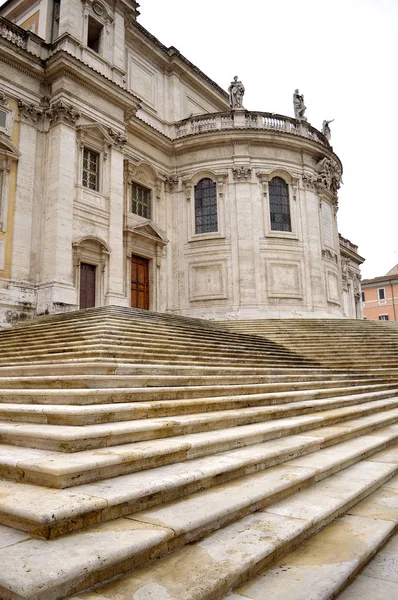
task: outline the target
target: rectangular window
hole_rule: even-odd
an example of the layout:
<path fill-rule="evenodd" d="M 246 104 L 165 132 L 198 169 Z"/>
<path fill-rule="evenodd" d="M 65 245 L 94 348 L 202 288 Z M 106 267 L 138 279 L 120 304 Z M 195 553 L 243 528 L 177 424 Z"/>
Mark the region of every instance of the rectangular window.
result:
<path fill-rule="evenodd" d="M 6 130 L 7 122 L 7 112 L 2 110 L 0 110 L 0 129 Z"/>
<path fill-rule="evenodd" d="M 83 162 L 82 181 L 82 185 L 87 188 L 95 191 L 99 191 L 99 161 L 100 157 L 99 153 L 88 149 L 89 148 L 83 148 Z"/>
<path fill-rule="evenodd" d="M 378 297 L 379 301 L 385 300 L 385 288 L 378 288 Z"/>
<path fill-rule="evenodd" d="M 381 320 L 388 321 L 389 319 L 389 318 L 388 314 L 382 314 L 378 316 L 379 320 Z"/>
<path fill-rule="evenodd" d="M 148 189 L 136 183 L 132 183 L 131 190 L 132 198 L 131 209 L 132 213 L 147 219 L 151 219 L 151 190 Z"/>
<path fill-rule="evenodd" d="M 362 298 L 362 302 L 365 302 L 365 295 L 364 291 L 361 292 Z"/>
<path fill-rule="evenodd" d="M 100 53 L 101 51 L 101 42 L 103 27 L 103 25 L 90 16 L 88 18 L 87 42 L 87 46 L 95 52 Z"/>

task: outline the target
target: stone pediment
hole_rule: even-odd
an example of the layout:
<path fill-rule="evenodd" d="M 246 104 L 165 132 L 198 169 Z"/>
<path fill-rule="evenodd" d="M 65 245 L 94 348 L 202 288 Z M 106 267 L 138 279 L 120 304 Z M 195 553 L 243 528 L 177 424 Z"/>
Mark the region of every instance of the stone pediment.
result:
<path fill-rule="evenodd" d="M 78 131 L 81 135 L 88 134 L 92 136 L 100 139 L 104 141 L 110 145 L 113 145 L 114 141 L 109 133 L 104 126 L 99 123 L 93 123 L 91 124 L 85 124 L 78 127 Z"/>
<path fill-rule="evenodd" d="M 4 153 L 11 155 L 15 158 L 18 158 L 21 154 L 16 145 L 5 135 L 1 133 L 0 134 L 0 153 L 4 155 Z"/>
<path fill-rule="evenodd" d="M 168 240 L 164 233 L 152 223 L 148 222 L 143 224 L 132 227 L 130 225 L 127 229 L 129 232 L 148 238 L 157 243 L 164 245 L 168 244 Z"/>

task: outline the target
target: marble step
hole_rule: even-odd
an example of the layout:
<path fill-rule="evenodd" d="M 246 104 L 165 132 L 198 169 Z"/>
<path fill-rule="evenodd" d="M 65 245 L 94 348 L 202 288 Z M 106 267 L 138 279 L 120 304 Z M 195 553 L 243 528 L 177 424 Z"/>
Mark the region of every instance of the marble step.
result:
<path fill-rule="evenodd" d="M 394 396 L 392 391 L 385 390 L 380 392 L 368 392 L 367 402 L 361 402 L 357 395 L 353 395 L 357 401 L 353 406 L 346 406 L 325 410 L 317 410 L 316 404 L 309 414 L 284 418 L 286 407 L 254 407 L 185 415 L 144 419 L 80 426 L 42 424 L 0 421 L 0 443 L 70 453 L 90 449 L 103 448 L 123 444 L 167 438 L 211 431 L 223 430 L 261 423 L 271 437 L 277 437 L 309 429 L 319 422 L 328 425 L 344 420 L 385 410 L 398 409 L 398 395 Z"/>
<path fill-rule="evenodd" d="M 73 390 L 73 395 L 56 399 L 61 401 L 58 405 L 50 397 L 43 394 L 46 404 L 21 403 L 26 397 L 23 390 L 15 391 L 16 402 L 5 403 L 6 397 L 0 395 L 0 421 L 6 421 L 22 423 L 39 423 L 53 425 L 65 425 L 82 426 L 106 423 L 199 414 L 214 412 L 222 419 L 225 415 L 225 411 L 252 408 L 259 408 L 264 419 L 280 418 L 284 416 L 291 416 L 368 402 L 381 397 L 367 392 L 386 391 L 382 396 L 398 395 L 396 384 L 376 384 L 337 388 L 324 385 L 320 391 L 317 385 L 314 391 L 307 388 L 298 392 L 290 391 L 295 386 L 289 385 L 289 391 L 271 394 L 256 393 L 257 385 L 252 394 L 242 394 L 236 391 L 236 396 L 226 396 L 226 391 L 210 389 L 210 393 L 219 392 L 213 397 L 206 396 L 204 389 L 196 390 L 187 389 L 186 393 L 180 388 L 181 394 L 170 393 L 170 389 L 156 391 L 148 390 L 148 394 L 140 393 L 127 389 L 90 390 L 90 394 L 83 399 L 81 395 L 88 390 Z M 41 402 L 41 398 L 35 398 L 35 402 Z"/>
<path fill-rule="evenodd" d="M 52 539 L 71 532 L 180 499 L 201 490 L 213 488 L 288 461 L 306 469 L 311 468 L 311 475 L 300 480 L 300 487 L 319 480 L 370 456 L 375 453 L 398 443 L 398 425 L 385 427 L 349 440 L 335 443 L 339 438 L 336 432 L 327 439 L 327 449 L 322 449 L 325 440 L 320 429 L 305 436 L 291 436 L 278 440 L 188 461 L 180 464 L 174 464 L 78 486 L 70 490 L 63 489 L 59 490 L 4 480 L 0 482 L 0 523 L 43 538 Z M 292 482 L 293 490 L 297 482 L 294 478 Z M 286 481 L 286 493 L 290 492 Z"/>
<path fill-rule="evenodd" d="M 26 364 L 21 364 L 10 366 L 0 366 L 0 377 L 20 377 L 45 376 L 57 374 L 64 375 L 68 374 L 79 375 L 91 374 L 104 375 L 112 375 L 116 374 L 156 376 L 161 375 L 169 375 L 199 376 L 218 375 L 222 374 L 226 376 L 233 375 L 263 375 L 281 378 L 289 381 L 294 376 L 298 380 L 309 377 L 315 378 L 321 375 L 337 375 L 344 376 L 348 373 L 357 375 L 357 371 L 340 368 L 336 369 L 314 365 L 315 366 L 285 367 L 268 365 L 259 367 L 240 365 L 229 366 L 231 365 L 215 366 L 211 364 L 202 365 L 194 364 L 186 365 L 142 363 L 128 363 L 108 357 L 100 358 L 94 361 L 83 361 L 58 357 L 58 360 L 53 358 L 46 363 Z M 393 370 L 384 368 L 382 369 L 373 369 L 376 375 L 389 375 Z M 359 371 L 359 375 L 368 374 Z"/>
<path fill-rule="evenodd" d="M 117 375 L 113 374 L 105 375 L 84 374 L 74 375 L 49 375 L 21 377 L 0 377 L 0 390 L 9 389 L 82 389 L 129 388 L 143 388 L 147 387 L 156 388 L 166 387 L 223 386 L 226 390 L 228 387 L 273 385 L 276 389 L 287 389 L 291 385 L 293 390 L 308 386 L 315 386 L 319 383 L 333 386 L 391 382 L 395 379 L 386 377 L 378 378 L 374 375 L 362 374 L 342 374 L 334 373 L 326 374 L 322 372 L 318 374 L 310 374 L 306 376 L 296 377 L 287 375 L 283 376 L 253 375 L 204 375 L 200 376 L 180 375 Z"/>
<path fill-rule="evenodd" d="M 179 365 L 210 365 L 214 367 L 220 367 L 236 365 L 238 368 L 242 366 L 260 368 L 269 365 L 277 365 L 281 368 L 297 367 L 308 364 L 307 359 L 297 358 L 285 358 L 277 359 L 271 355 L 256 359 L 238 355 L 234 357 L 225 357 L 215 358 L 214 354 L 199 356 L 187 353 L 179 355 L 174 355 L 169 352 L 160 353 L 144 352 L 119 350 L 118 346 L 105 348 L 99 343 L 96 348 L 67 351 L 51 352 L 46 351 L 34 355 L 30 354 L 7 357 L 0 356 L 0 366 L 16 366 L 27 361 L 31 364 L 40 364 L 46 362 L 53 361 L 59 364 L 59 359 L 90 360 L 112 359 L 127 362 L 145 362 L 148 358 L 152 364 L 168 364 L 172 362 Z"/>
<path fill-rule="evenodd" d="M 58 489 L 73 487 L 102 480 L 158 467 L 165 466 L 228 452 L 239 448 L 246 449 L 250 453 L 250 447 L 269 441 L 271 445 L 267 445 L 265 459 L 273 464 L 280 462 L 279 454 L 285 457 L 284 453 L 287 447 L 291 451 L 289 439 L 295 435 L 294 444 L 299 452 L 310 452 L 314 443 L 314 437 L 319 438 L 315 443 L 323 447 L 352 439 L 360 435 L 366 435 L 389 426 L 395 433 L 398 420 L 398 409 L 393 409 L 346 420 L 341 419 L 332 425 L 327 426 L 321 421 L 315 420 L 312 424 L 306 423 L 307 427 L 300 429 L 293 420 L 288 421 L 288 426 L 270 432 L 270 424 L 258 424 L 229 429 L 154 440 L 66 454 L 36 449 L 4 445 L 0 445 L 0 476 L 9 479 Z M 264 461 L 264 456 L 260 451 L 259 460 Z M 297 443 L 297 435 L 301 439 Z"/>
<path fill-rule="evenodd" d="M 370 562 L 361 575 L 345 592 L 337 597 L 341 600 L 354 600 L 365 599 L 396 600 L 398 596 L 398 536 L 391 540 L 385 549 L 378 551 L 398 530 L 398 477 L 395 477 L 365 499 L 352 507 L 344 516 L 337 519 L 285 557 L 227 596 L 224 600 L 286 600 L 287 592 L 289 600 L 329 600 L 336 597 L 353 579 L 370 560 Z M 371 560 L 376 552 L 376 557 Z"/>
<path fill-rule="evenodd" d="M 398 456 L 389 449 L 388 456 L 378 453 L 300 491 L 300 480 L 312 470 L 286 465 L 247 477 L 237 482 L 195 494 L 187 498 L 159 508 L 141 512 L 51 541 L 24 539 L 0 549 L 0 561 L 3 567 L 0 577 L 0 593 L 13 600 L 57 600 L 108 580 L 119 574 L 120 578 L 96 588 L 93 596 L 122 600 L 144 598 L 179 600 L 190 598 L 197 600 L 217 600 L 234 588 L 242 584 L 275 560 L 289 553 L 299 544 L 384 485 L 398 473 Z M 286 497 L 280 491 L 285 485 L 292 486 L 294 480 L 296 490 Z M 86 594 L 78 594 L 78 598 L 87 598 Z"/>
<path fill-rule="evenodd" d="M 19 356 L 34 356 L 45 351 L 48 353 L 77 352 L 85 348 L 107 347 L 111 351 L 115 348 L 136 353 L 143 354 L 150 351 L 161 356 L 167 351 L 177 355 L 186 353 L 196 356 L 206 355 L 210 352 L 217 352 L 218 355 L 227 357 L 239 355 L 245 357 L 254 359 L 271 356 L 283 359 L 298 359 L 302 357 L 283 347 L 254 347 L 254 345 L 247 347 L 240 344 L 229 344 L 189 342 L 185 341 L 179 342 L 171 338 L 166 342 L 148 340 L 146 335 L 144 341 L 134 336 L 124 340 L 114 337 L 102 335 L 98 337 L 91 337 L 85 340 L 70 341 L 60 338 L 49 343 L 41 340 L 35 344 L 25 344 L 21 350 L 21 342 L 13 344 L 5 344 L 0 348 L 1 356 L 5 358 L 12 356 L 17 352 Z"/>
<path fill-rule="evenodd" d="M 356 385 L 343 381 L 318 381 L 301 383 L 276 384 L 268 383 L 260 385 L 252 384 L 244 386 L 176 386 L 136 388 L 106 388 L 102 389 L 90 388 L 65 389 L 49 388 L 40 389 L 35 388 L 29 389 L 13 388 L 0 390 L 0 411 L 2 403 L 10 404 L 53 405 L 83 405 L 129 403 L 133 402 L 142 403 L 150 401 L 161 401 L 207 399 L 210 407 L 218 398 L 218 402 L 229 402 L 231 398 L 236 401 L 266 403 L 267 401 L 271 404 L 297 399 L 305 400 L 325 398 L 330 396 L 347 395 L 391 390 L 391 394 L 398 392 L 398 382 L 393 380 L 389 382 L 360 382 Z M 36 410 L 32 405 L 32 410 Z"/>

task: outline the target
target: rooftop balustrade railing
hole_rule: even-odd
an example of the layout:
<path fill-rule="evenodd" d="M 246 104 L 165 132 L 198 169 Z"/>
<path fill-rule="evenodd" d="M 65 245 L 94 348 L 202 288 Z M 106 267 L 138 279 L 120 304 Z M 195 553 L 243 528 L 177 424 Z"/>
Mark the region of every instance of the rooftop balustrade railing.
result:
<path fill-rule="evenodd" d="M 237 115 L 234 111 L 193 116 L 178 122 L 174 126 L 174 137 L 177 139 L 190 135 L 225 130 L 245 129 L 264 130 L 286 133 L 299 136 L 313 140 L 327 147 L 331 147 L 325 136 L 306 121 L 300 121 L 293 118 L 272 113 L 244 111 L 244 114 Z"/>

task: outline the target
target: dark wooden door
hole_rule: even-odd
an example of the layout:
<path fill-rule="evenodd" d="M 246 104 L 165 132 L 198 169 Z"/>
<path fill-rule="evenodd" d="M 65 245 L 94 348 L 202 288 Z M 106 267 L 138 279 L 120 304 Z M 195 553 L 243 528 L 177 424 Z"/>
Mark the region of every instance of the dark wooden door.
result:
<path fill-rule="evenodd" d="M 95 306 L 96 266 L 90 264 L 84 263 L 80 263 L 80 309 L 90 308 Z"/>
<path fill-rule="evenodd" d="M 149 309 L 149 260 L 132 254 L 131 259 L 131 306 L 144 309 Z"/>

